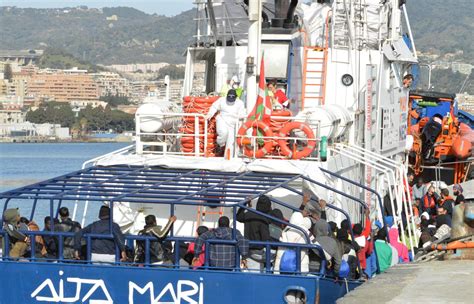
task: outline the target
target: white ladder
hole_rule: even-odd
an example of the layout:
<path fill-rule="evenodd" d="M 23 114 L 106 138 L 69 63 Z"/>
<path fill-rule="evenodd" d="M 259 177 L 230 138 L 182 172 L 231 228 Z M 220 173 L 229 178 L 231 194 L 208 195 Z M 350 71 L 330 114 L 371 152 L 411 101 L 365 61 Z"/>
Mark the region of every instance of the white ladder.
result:
<path fill-rule="evenodd" d="M 349 48 L 351 41 L 350 37 L 351 35 L 349 18 L 350 20 L 350 1 L 342 0 L 337 0 L 333 2 L 332 26 L 332 47 L 339 48 Z"/>

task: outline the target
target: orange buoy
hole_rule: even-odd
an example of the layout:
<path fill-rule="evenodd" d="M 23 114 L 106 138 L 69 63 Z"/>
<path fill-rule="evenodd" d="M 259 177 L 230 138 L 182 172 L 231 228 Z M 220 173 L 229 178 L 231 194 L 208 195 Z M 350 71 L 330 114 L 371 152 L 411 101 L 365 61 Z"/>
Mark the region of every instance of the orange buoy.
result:
<path fill-rule="evenodd" d="M 273 132 L 268 125 L 266 125 L 263 121 L 257 120 L 250 120 L 245 122 L 239 130 L 238 133 L 237 143 L 239 146 L 243 146 L 244 155 L 250 157 L 261 158 L 272 151 L 274 145 L 273 140 L 269 139 L 264 140 L 263 146 L 255 151 L 251 144 L 247 139 L 246 135 L 248 130 L 252 128 L 253 129 L 258 129 L 263 133 L 265 137 L 272 137 L 274 136 Z"/>
<path fill-rule="evenodd" d="M 316 146 L 315 136 L 309 125 L 301 122 L 291 122 L 281 129 L 279 135 L 280 139 L 278 140 L 278 144 L 280 148 L 283 155 L 289 158 L 296 159 L 300 159 L 308 156 L 312 153 Z M 289 146 L 288 141 L 285 139 L 292 130 L 299 130 L 303 131 L 308 139 L 306 147 L 300 151 L 292 151 Z"/>
<path fill-rule="evenodd" d="M 468 158 L 471 154 L 472 145 L 470 141 L 463 136 L 456 136 L 453 142 L 452 148 L 455 156 L 460 159 Z"/>

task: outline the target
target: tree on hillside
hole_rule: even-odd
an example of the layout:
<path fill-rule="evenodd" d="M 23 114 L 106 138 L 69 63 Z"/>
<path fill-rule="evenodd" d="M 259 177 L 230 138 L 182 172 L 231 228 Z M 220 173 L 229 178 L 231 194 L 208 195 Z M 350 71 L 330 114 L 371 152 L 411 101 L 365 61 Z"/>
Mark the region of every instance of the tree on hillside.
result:
<path fill-rule="evenodd" d="M 101 96 L 99 99 L 105 102 L 107 102 L 110 107 L 114 108 L 118 106 L 119 105 L 129 105 L 130 103 L 128 97 L 124 96 L 111 95 L 107 95 L 105 96 Z"/>
<path fill-rule="evenodd" d="M 87 121 L 87 129 L 90 131 L 105 131 L 112 130 L 119 133 L 128 130 L 132 130 L 134 127 L 134 116 L 130 114 L 117 110 L 111 110 L 110 107 L 106 107 L 105 109 L 101 107 L 92 108 L 90 105 L 85 108 L 79 114 L 81 125 L 83 121 Z M 86 128 L 82 128 L 83 130 Z"/>
<path fill-rule="evenodd" d="M 167 66 L 160 68 L 159 72 L 158 73 L 158 79 L 163 79 L 167 74 L 172 79 L 184 79 L 185 69 L 184 67 L 179 67 L 175 65 L 167 65 Z"/>
<path fill-rule="evenodd" d="M 81 119 L 84 118 L 88 121 L 88 129 L 92 131 L 103 131 L 107 130 L 107 126 L 110 121 L 109 112 L 106 112 L 101 106 L 94 108 L 89 104 L 87 107 L 79 112 L 79 116 Z"/>
<path fill-rule="evenodd" d="M 111 113 L 111 120 L 109 125 L 111 130 L 112 129 L 114 130 L 118 133 L 129 130 L 133 130 L 135 127 L 134 119 L 134 115 L 130 114 L 117 110 L 112 110 Z"/>
<path fill-rule="evenodd" d="M 78 67 L 80 69 L 84 69 L 93 72 L 103 71 L 104 69 L 98 66 L 77 58 L 65 51 L 61 49 L 53 48 L 50 47 L 45 50 L 40 60 L 39 65 L 40 67 L 45 68 L 66 69 L 70 69 L 74 67 Z"/>
<path fill-rule="evenodd" d="M 75 115 L 71 108 L 69 104 L 65 104 L 53 102 L 48 102 L 40 105 L 40 107 L 34 111 L 28 111 L 26 115 L 26 120 L 30 122 L 40 124 L 44 123 L 59 124 L 63 127 L 67 127 L 71 128 L 75 121 Z"/>
<path fill-rule="evenodd" d="M 474 81 L 472 81 L 474 78 L 474 74 L 472 73 L 470 74 L 470 78 L 466 79 L 467 75 L 457 72 L 453 72 L 449 69 L 444 70 L 438 69 L 434 69 L 431 76 L 432 81 L 432 89 L 437 92 L 456 93 L 463 93 L 459 91 L 466 80 L 466 85 L 462 91 L 470 93 L 474 92 Z"/>

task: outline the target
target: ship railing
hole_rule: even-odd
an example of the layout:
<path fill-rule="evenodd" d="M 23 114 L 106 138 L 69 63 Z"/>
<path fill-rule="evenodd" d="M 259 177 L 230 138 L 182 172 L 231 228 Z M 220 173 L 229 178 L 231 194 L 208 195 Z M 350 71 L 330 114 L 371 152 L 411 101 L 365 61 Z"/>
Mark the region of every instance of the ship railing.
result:
<path fill-rule="evenodd" d="M 11 258 L 9 255 L 11 244 L 7 241 L 4 242 L 3 259 L 7 261 L 24 260 L 35 262 L 62 262 L 71 263 L 94 264 L 92 260 L 92 239 L 105 239 L 114 240 L 113 234 L 95 234 L 89 233 L 82 236 L 85 240 L 86 248 L 85 260 L 68 259 L 64 258 L 65 238 L 74 238 L 77 233 L 56 231 L 54 227 L 55 225 L 52 221 L 51 226 L 52 231 L 22 231 L 20 232 L 29 237 L 31 257 Z M 255 213 L 265 217 L 269 220 L 292 228 L 299 231 L 307 243 L 296 243 L 252 241 L 248 241 L 250 247 L 254 245 L 265 247 L 265 273 L 270 273 L 279 272 L 271 267 L 275 259 L 273 256 L 277 252 L 271 252 L 277 248 L 294 249 L 296 253 L 297 268 L 293 274 L 304 274 L 301 271 L 301 250 L 312 250 L 319 253 L 321 267 L 318 274 L 323 275 L 326 273 L 325 265 L 327 265 L 323 249 L 317 244 L 312 243 L 307 231 L 298 226 L 251 208 L 243 204 L 224 205 L 224 207 L 233 207 L 233 240 L 205 240 L 205 248 L 210 248 L 209 245 L 218 244 L 229 245 L 237 245 L 236 237 L 237 231 L 236 225 L 237 207 L 246 209 L 249 212 Z M 150 262 L 151 258 L 150 253 L 150 246 L 151 242 L 157 242 L 170 241 L 175 242 L 173 254 L 175 261 L 171 264 L 160 264 L 159 266 L 165 266 L 177 268 L 192 268 L 192 266 L 180 266 L 181 248 L 180 243 L 197 241 L 195 237 L 170 236 L 163 239 L 157 240 L 157 238 L 149 236 L 131 235 L 126 234 L 125 236 L 126 243 L 133 244 L 128 247 L 133 253 L 135 246 L 132 242 L 141 241 L 145 241 L 145 261 L 141 263 L 129 261 L 123 262 L 120 261 L 120 251 L 118 246 L 116 246 L 115 253 L 115 263 L 110 264 L 131 265 L 129 266 L 137 265 L 151 267 L 158 266 Z M 36 236 L 46 236 L 56 238 L 58 258 L 37 257 L 35 253 L 37 244 Z M 235 246 L 235 263 L 236 267 L 227 269 L 233 271 L 238 270 L 242 270 L 240 266 L 240 253 L 239 248 Z M 300 210 L 275 198 L 270 198 L 273 203 L 290 209 L 296 212 Z M 205 250 L 205 264 L 199 269 L 216 269 L 209 264 L 209 250 Z M 341 212 L 350 223 L 350 218 L 348 213 L 341 209 L 331 205 L 326 205 L 331 209 Z M 0 235 L 6 240 L 10 239 L 7 232 L 0 229 Z M 204 203 L 201 205 L 211 207 L 222 206 L 219 203 Z M 285 188 L 303 196 L 303 193 L 295 189 L 288 187 Z M 182 205 L 196 205 L 194 204 L 179 204 Z M 351 229 L 352 238 L 355 239 Z M 109 220 L 110 226 L 113 220 Z M 358 202 L 363 205 L 361 201 Z"/>
<path fill-rule="evenodd" d="M 117 155 L 121 155 L 128 154 L 134 150 L 135 149 L 135 145 L 133 144 L 122 148 L 118 149 L 106 154 L 90 159 L 83 163 L 82 168 L 83 169 L 91 165 L 95 165 L 96 163 L 102 159 L 109 158 L 110 156 Z"/>
<path fill-rule="evenodd" d="M 247 202 L 278 189 L 285 189 L 303 197 L 303 192 L 291 185 L 296 181 L 309 183 L 335 193 L 357 204 L 363 209 L 367 208 L 365 202 L 358 198 L 323 183 L 302 175 L 270 175 L 268 180 L 258 173 L 246 172 L 229 176 L 225 173 L 209 171 L 206 176 L 202 170 L 180 171 L 170 175 L 174 171 L 164 170 L 165 178 L 154 179 L 151 185 L 141 186 L 136 182 L 136 178 L 148 178 L 141 167 L 136 168 L 122 167 L 115 168 L 103 167 L 97 167 L 82 170 L 54 179 L 4 193 L 0 198 L 5 200 L 3 212 L 7 209 L 11 200 L 34 200 L 30 219 L 34 219 L 34 212 L 38 200 L 45 201 L 49 204 L 49 214 L 51 218 L 56 218 L 60 207 L 67 201 L 80 201 L 87 202 L 92 201 L 99 203 L 108 202 L 112 211 L 115 204 L 121 202 L 145 204 L 168 205 L 170 209 L 170 215 L 173 216 L 177 206 L 199 206 L 228 208 L 232 210 L 232 218 L 233 240 L 236 240 L 237 230 L 237 213 L 240 208 L 258 215 L 262 216 L 275 223 L 283 224 L 300 232 L 306 244 L 310 244 L 310 239 L 307 231 L 297 226 L 247 206 Z M 191 182 L 202 178 L 210 178 L 214 180 L 211 185 L 204 181 L 199 184 L 188 194 L 179 193 L 165 189 L 160 191 L 160 185 L 181 185 L 183 180 Z M 71 233 L 57 232 L 56 225 L 52 220 L 50 232 L 41 232 L 25 231 L 25 234 L 63 235 L 63 237 L 72 237 Z M 351 218 L 346 211 L 328 203 L 326 207 L 342 213 L 349 224 L 349 230 L 351 237 L 355 239 L 352 229 Z M 291 212 L 297 212 L 301 210 L 274 197 L 270 196 L 270 200 L 275 205 L 287 209 Z M 85 235 L 86 243 L 90 249 L 92 238 L 113 238 L 112 234 L 97 235 Z M 94 179 L 95 183 L 84 185 L 78 182 L 78 178 L 85 174 L 87 181 Z M 209 202 L 206 197 L 224 195 L 218 202 Z M 63 252 L 64 242 L 59 236 L 58 243 L 59 252 Z M 109 231 L 112 231 L 113 212 L 109 213 Z M 140 190 L 148 191 L 152 186 L 155 190 L 153 195 L 145 192 L 140 195 Z M 121 169 L 114 176 L 108 171 Z M 168 239 L 173 240 L 174 234 L 171 229 Z M 9 247 L 4 251 L 4 256 L 8 257 Z M 42 187 L 46 188 L 45 192 L 37 193 Z M 159 172 L 150 172 L 155 176 L 159 177 Z M 3 227 L 3 218 L 0 218 L 0 227 Z M 115 192 L 119 185 L 123 191 Z M 5 231 L 0 230 L 0 234 L 6 236 Z M 253 185 L 255 181 L 259 181 L 259 186 Z M 263 185 L 262 178 L 268 182 Z M 317 245 L 311 248 L 317 249 Z"/>
<path fill-rule="evenodd" d="M 210 131 L 209 122 L 205 119 L 205 115 L 200 113 L 186 113 L 165 112 L 159 113 L 136 114 L 136 154 L 143 154 L 177 155 L 203 157 L 211 157 L 209 140 L 208 136 Z M 269 159 L 288 159 L 288 157 L 281 154 L 278 143 L 279 141 L 286 142 L 291 146 L 303 148 L 307 145 L 309 141 L 315 141 L 313 152 L 308 156 L 304 158 L 305 160 L 320 161 L 321 159 L 318 149 L 320 142 L 320 129 L 324 127 L 319 120 L 315 119 L 308 120 L 305 118 L 293 116 L 271 116 L 270 119 L 275 122 L 282 121 L 286 121 L 307 123 L 310 127 L 314 135 L 313 139 L 307 138 L 303 136 L 291 136 L 281 137 L 278 133 L 274 133 L 273 136 L 266 136 L 255 134 L 250 134 L 243 136 L 237 135 L 238 131 L 248 118 L 246 117 L 239 117 L 239 121 L 234 131 L 234 135 L 236 139 L 243 138 L 250 141 L 253 151 L 253 156 L 259 148 L 258 144 L 262 141 L 272 141 L 273 152 L 265 155 L 264 158 Z M 165 120 L 173 120 L 175 123 L 170 124 L 170 128 L 153 132 L 145 132 L 141 131 L 141 125 L 143 120 L 150 120 L 148 119 Z M 193 151 L 183 151 L 181 141 L 186 138 L 193 138 Z M 187 120 L 195 122 L 190 123 L 194 132 L 190 133 L 183 132 L 177 125 L 182 123 Z M 234 141 L 234 151 L 239 151 L 236 157 L 244 157 L 243 148 L 238 146 L 236 141 Z M 297 131 L 295 135 L 300 135 L 301 131 Z"/>
<path fill-rule="evenodd" d="M 152 154 L 175 155 L 200 156 L 206 156 L 206 153 L 201 151 L 206 151 L 208 144 L 208 135 L 209 124 L 204 114 L 196 113 L 187 113 L 164 112 L 158 113 L 136 114 L 136 154 Z M 141 126 L 144 119 L 148 119 L 171 120 L 169 127 L 155 132 L 145 132 L 141 130 Z M 183 152 L 178 148 L 181 146 L 179 141 L 184 138 L 193 138 L 193 145 L 194 147 L 192 152 Z M 193 122 L 194 133 L 189 133 L 181 132 L 177 125 L 182 123 L 188 118 L 195 121 Z M 200 128 L 203 123 L 203 132 L 200 132 Z M 205 149 L 200 149 L 201 143 L 201 141 Z"/>
<path fill-rule="evenodd" d="M 116 245 L 115 262 L 107 264 L 114 265 L 129 266 L 152 267 L 163 267 L 179 269 L 187 269 L 212 270 L 214 269 L 232 271 L 256 271 L 260 272 L 260 269 L 244 268 L 241 267 L 241 252 L 237 245 L 238 240 L 220 240 L 214 239 L 205 241 L 204 246 L 205 261 L 204 265 L 197 267 L 190 265 L 182 265 L 181 259 L 183 248 L 179 245 L 197 241 L 195 237 L 169 237 L 158 240 L 154 237 L 150 236 L 130 235 L 125 235 L 125 240 L 129 244 L 139 241 L 145 242 L 144 261 L 138 263 L 131 257 L 126 261 L 120 261 L 120 249 Z M 70 237 L 74 238 L 75 234 L 71 232 L 47 231 L 22 231 L 22 233 L 29 237 L 30 242 L 29 249 L 29 257 L 18 257 L 13 258 L 9 256 L 9 251 L 11 246 L 9 242 L 4 242 L 3 251 L 3 256 L 0 256 L 3 261 L 38 262 L 55 262 L 72 264 L 96 264 L 92 259 L 91 243 L 93 239 L 106 239 L 113 240 L 113 235 L 95 234 L 83 234 L 86 241 L 86 255 L 84 260 L 70 259 L 64 257 L 64 239 Z M 265 249 L 264 261 L 265 265 L 264 273 L 271 274 L 280 272 L 273 268 L 277 248 L 282 248 L 295 250 L 296 256 L 296 270 L 285 274 L 299 274 L 303 275 L 307 273 L 301 271 L 301 252 L 305 250 L 312 250 L 318 253 L 321 260 L 319 272 L 307 272 L 318 275 L 325 275 L 327 262 L 324 252 L 320 245 L 311 243 L 307 244 L 297 243 L 252 241 L 248 241 L 249 246 L 260 246 Z M 214 245 L 225 245 L 234 246 L 235 250 L 235 267 L 226 268 L 210 266 L 210 248 Z M 172 255 L 174 260 L 170 263 L 165 262 L 158 264 L 150 262 L 152 258 L 150 250 L 152 242 L 158 242 L 162 243 L 166 241 L 174 242 Z M 34 254 L 38 245 L 36 239 L 37 236 L 44 236 L 57 238 L 58 242 L 58 256 L 54 258 L 48 257 L 41 257 Z M 0 236 L 8 240 L 8 235 L 6 231 L 0 231 Z M 127 251 L 134 252 L 135 246 L 127 246 Z"/>

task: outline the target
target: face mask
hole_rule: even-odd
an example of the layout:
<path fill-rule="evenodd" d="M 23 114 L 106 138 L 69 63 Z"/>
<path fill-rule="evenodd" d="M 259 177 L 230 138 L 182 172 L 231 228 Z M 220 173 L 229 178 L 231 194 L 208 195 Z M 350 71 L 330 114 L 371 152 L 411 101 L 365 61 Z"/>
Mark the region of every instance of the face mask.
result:
<path fill-rule="evenodd" d="M 234 83 L 232 86 L 233 89 L 236 89 L 240 86 L 236 83 Z"/>
<path fill-rule="evenodd" d="M 227 102 L 228 103 L 233 104 L 235 102 L 236 98 L 236 96 L 234 95 L 228 95 L 226 100 Z"/>

